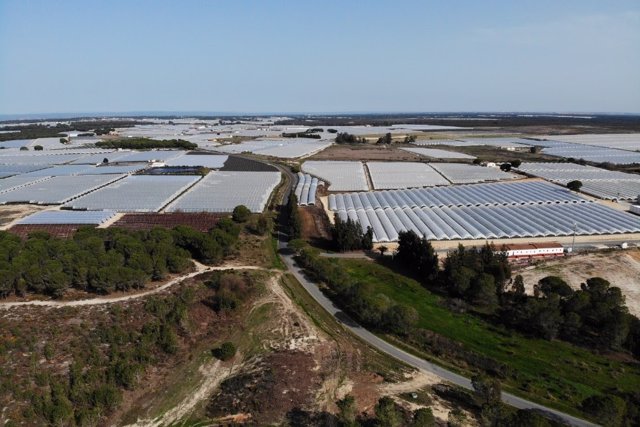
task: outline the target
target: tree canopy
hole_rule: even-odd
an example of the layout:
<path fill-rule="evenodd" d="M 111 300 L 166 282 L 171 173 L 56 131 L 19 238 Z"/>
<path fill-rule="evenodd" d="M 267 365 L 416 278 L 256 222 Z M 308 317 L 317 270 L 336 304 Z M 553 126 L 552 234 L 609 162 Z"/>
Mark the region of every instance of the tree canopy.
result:
<path fill-rule="evenodd" d="M 144 287 L 149 280 L 160 280 L 168 273 L 181 273 L 191 266 L 191 257 L 208 264 L 220 262 L 232 249 L 238 237 L 239 229 L 230 219 L 223 219 L 206 234 L 185 226 L 179 226 L 172 230 L 157 228 L 147 231 L 132 231 L 115 228 L 100 229 L 87 227 L 80 228 L 72 239 L 51 238 L 47 233 L 34 233 L 25 240 L 7 232 L 0 232 L 0 296 L 30 292 L 61 297 L 69 287 L 102 294 Z"/>
<path fill-rule="evenodd" d="M 334 141 L 338 144 L 347 144 L 362 143 L 366 143 L 366 139 L 361 137 L 358 137 L 355 135 L 344 132 L 342 133 L 338 133 Z"/>
<path fill-rule="evenodd" d="M 366 231 L 363 231 L 360 223 L 354 221 L 349 218 L 345 221 L 341 220 L 340 218 L 336 213 L 334 224 L 331 230 L 334 244 L 337 250 L 342 252 L 347 251 L 364 249 L 365 250 L 371 250 L 373 245 L 373 231 L 369 226 Z"/>
<path fill-rule="evenodd" d="M 198 148 L 197 144 L 181 139 L 161 140 L 157 140 L 139 137 L 140 138 L 132 138 L 109 140 L 100 141 L 96 142 L 95 146 L 102 148 L 131 149 L 147 150 L 150 149 L 164 149 L 177 148 L 190 150 Z"/>
<path fill-rule="evenodd" d="M 579 191 L 583 185 L 581 181 L 577 180 L 574 180 L 567 183 L 567 188 L 573 191 Z"/>

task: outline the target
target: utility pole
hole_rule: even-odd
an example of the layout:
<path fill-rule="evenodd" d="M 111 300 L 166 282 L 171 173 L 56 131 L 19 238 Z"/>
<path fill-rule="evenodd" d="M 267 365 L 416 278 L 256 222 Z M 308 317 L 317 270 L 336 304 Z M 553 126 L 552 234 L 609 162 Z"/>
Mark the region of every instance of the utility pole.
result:
<path fill-rule="evenodd" d="M 574 252 L 575 240 L 577 229 L 577 222 L 574 221 L 573 237 L 572 241 L 571 250 L 572 255 Z"/>

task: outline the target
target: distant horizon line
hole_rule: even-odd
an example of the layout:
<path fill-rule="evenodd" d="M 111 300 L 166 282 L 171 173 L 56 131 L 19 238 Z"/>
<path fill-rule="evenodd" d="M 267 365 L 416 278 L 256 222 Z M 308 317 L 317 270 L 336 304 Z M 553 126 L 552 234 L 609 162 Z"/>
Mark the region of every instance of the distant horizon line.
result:
<path fill-rule="evenodd" d="M 313 112 L 295 111 L 252 112 L 180 110 L 136 110 L 134 111 L 88 112 L 65 112 L 0 114 L 0 121 L 24 120 L 35 119 L 41 120 L 52 119 L 61 119 L 109 117 L 121 118 L 128 117 L 177 117 L 230 116 L 250 116 L 254 117 L 275 116 L 314 116 L 325 115 L 329 116 L 348 115 L 450 115 L 454 114 L 477 115 L 520 115 L 524 114 L 537 115 L 565 115 L 586 116 L 590 115 L 603 116 L 640 116 L 640 112 L 607 112 L 585 111 L 463 111 L 331 111 L 319 111 Z"/>

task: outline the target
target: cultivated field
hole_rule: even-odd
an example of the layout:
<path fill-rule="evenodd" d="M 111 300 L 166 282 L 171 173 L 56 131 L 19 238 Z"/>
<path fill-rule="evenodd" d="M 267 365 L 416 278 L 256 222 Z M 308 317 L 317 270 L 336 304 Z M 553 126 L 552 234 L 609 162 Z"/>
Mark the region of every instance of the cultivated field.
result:
<path fill-rule="evenodd" d="M 43 232 L 47 233 L 53 237 L 60 238 L 71 238 L 80 227 L 94 227 L 94 225 L 80 224 L 18 224 L 8 229 L 8 231 L 21 237 L 22 238 L 26 238 L 31 234 L 37 232 Z"/>
<path fill-rule="evenodd" d="M 526 289 L 528 293 L 533 293 L 533 286 L 542 278 L 552 275 L 561 277 L 571 286 L 577 289 L 588 278 L 597 276 L 608 280 L 612 285 L 620 288 L 626 297 L 626 302 L 631 314 L 640 316 L 640 250 L 634 248 L 633 250 L 598 253 L 580 255 L 543 262 L 537 265 L 523 268 L 514 273 L 523 275 Z"/>
<path fill-rule="evenodd" d="M 179 225 L 185 225 L 202 232 L 206 232 L 214 226 L 223 215 L 202 212 L 200 213 L 136 213 L 126 214 L 111 226 L 121 228 L 132 230 L 148 230 L 156 227 L 173 228 Z"/>

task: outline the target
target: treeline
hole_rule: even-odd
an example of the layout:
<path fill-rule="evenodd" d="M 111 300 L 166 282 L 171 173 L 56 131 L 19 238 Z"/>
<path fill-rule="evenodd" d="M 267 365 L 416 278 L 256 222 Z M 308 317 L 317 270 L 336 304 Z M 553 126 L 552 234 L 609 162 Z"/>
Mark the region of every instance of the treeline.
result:
<path fill-rule="evenodd" d="M 322 137 L 317 133 L 322 133 L 324 129 L 315 127 L 317 128 L 310 128 L 302 132 L 289 132 L 281 133 L 282 137 L 289 138 L 302 138 L 319 139 Z"/>
<path fill-rule="evenodd" d="M 366 282 L 360 282 L 354 279 L 330 258 L 321 257 L 316 250 L 306 245 L 295 242 L 292 246 L 297 247 L 297 261 L 314 279 L 325 284 L 329 295 L 337 304 L 362 324 L 378 331 L 395 333 L 402 335 L 407 333 L 416 323 L 418 319 L 418 313 L 411 307 L 400 304 L 388 298 L 373 292 L 372 285 Z"/>
<path fill-rule="evenodd" d="M 357 135 L 350 134 L 346 132 L 340 132 L 336 134 L 335 143 L 342 144 L 368 143 L 367 142 L 366 138 L 355 136 Z"/>
<path fill-rule="evenodd" d="M 595 277 L 587 279 L 578 290 L 574 290 L 560 278 L 552 276 L 544 278 L 536 285 L 535 296 L 524 295 L 524 285 L 521 276 L 516 276 L 510 287 L 501 297 L 498 312 L 500 320 L 507 326 L 537 337 L 549 340 L 557 338 L 577 344 L 601 350 L 629 350 L 636 358 L 640 358 L 640 320 L 635 316 L 629 314 L 621 290 L 602 278 Z"/>
<path fill-rule="evenodd" d="M 127 139 L 122 139 L 99 141 L 95 143 L 96 146 L 102 148 L 127 149 L 136 149 L 140 150 L 157 149 L 166 149 L 175 148 L 191 150 L 198 148 L 197 144 L 182 139 L 160 140 L 156 140 L 148 138 L 125 138 Z"/>
<path fill-rule="evenodd" d="M 0 298 L 13 294 L 22 296 L 28 293 L 46 294 L 58 298 L 71 288 L 101 294 L 144 287 L 149 280 L 161 280 L 169 273 L 181 273 L 191 267 L 191 257 L 207 264 L 219 263 L 231 251 L 238 239 L 239 227 L 229 219 L 223 219 L 206 234 L 185 226 L 179 226 L 171 230 L 156 228 L 149 231 L 132 231 L 115 228 L 101 229 L 87 227 L 79 229 L 72 239 L 59 239 L 40 232 L 31 234 L 25 241 L 7 232 L 0 232 Z"/>
<path fill-rule="evenodd" d="M 321 135 L 307 131 L 303 132 L 291 133 L 282 133 L 281 136 L 285 138 L 302 138 L 317 139 L 321 139 Z"/>
<path fill-rule="evenodd" d="M 287 425 L 293 427 L 325 426 L 346 427 L 377 426 L 384 427 L 437 427 L 436 419 L 431 408 L 420 408 L 413 410 L 408 410 L 397 404 L 392 397 L 386 396 L 379 399 L 373 409 L 373 413 L 358 412 L 357 402 L 352 395 L 348 395 L 335 402 L 339 412 L 335 414 L 324 411 L 308 411 L 297 407 L 287 413 Z"/>
<path fill-rule="evenodd" d="M 384 144 L 388 145 L 392 144 L 393 140 L 391 133 L 386 133 L 385 135 L 377 139 L 376 144 L 381 145 L 379 144 Z"/>
<path fill-rule="evenodd" d="M 298 209 L 298 200 L 295 194 L 291 193 L 289 197 L 287 205 L 286 205 L 284 214 L 286 227 L 286 231 L 291 239 L 297 239 L 301 237 L 302 227 L 300 216 Z"/>
<path fill-rule="evenodd" d="M 364 114 L 329 116 L 315 116 L 305 115 L 276 121 L 275 125 L 291 126 L 295 125 L 332 126 L 387 126 L 403 124 L 453 126 L 482 128 L 499 126 L 503 128 L 529 126 L 565 127 L 570 126 L 582 126 L 584 121 L 582 117 L 550 116 L 533 116 L 525 117 L 515 114 L 504 114 L 492 120 L 488 120 L 480 114 L 469 113 L 467 114 L 456 114 L 450 117 L 444 117 L 440 114 L 422 114 L 418 115 L 406 114 Z M 624 131 L 631 132 L 640 131 L 640 120 L 637 116 L 625 115 L 591 115 L 589 122 L 595 128 L 607 129 L 619 133 Z"/>
<path fill-rule="evenodd" d="M 349 218 L 343 222 L 337 214 L 335 216 L 334 224 L 331 228 L 332 239 L 336 249 L 341 252 L 355 250 L 371 250 L 373 246 L 373 231 L 371 227 L 367 227 L 366 231 L 363 230 L 359 222 L 354 221 Z"/>
<path fill-rule="evenodd" d="M 115 131 L 115 128 L 107 126 L 103 127 L 99 127 L 94 130 L 95 135 L 101 136 L 99 135 L 105 135 Z"/>
<path fill-rule="evenodd" d="M 389 145 L 393 143 L 393 138 L 391 133 L 386 133 L 385 135 L 379 138 L 376 142 L 376 144 L 381 145 Z M 407 144 L 408 144 L 412 143 L 416 141 L 416 136 L 414 135 L 411 135 L 407 136 L 402 139 L 402 143 Z"/>
<path fill-rule="evenodd" d="M 500 383 L 482 376 L 475 376 L 472 381 L 473 388 L 471 392 L 452 386 L 441 384 L 433 387 L 433 393 L 450 402 L 454 408 L 449 413 L 445 424 L 438 421 L 429 406 L 411 410 L 404 407 L 388 396 L 381 397 L 374 406 L 373 412 L 360 412 L 355 398 L 350 394 L 335 402 L 338 412 L 334 414 L 326 412 L 306 411 L 296 408 L 287 414 L 288 425 L 293 427 L 322 426 L 351 427 L 377 426 L 384 427 L 435 427 L 440 425 L 447 425 L 452 427 L 470 424 L 473 420 L 468 419 L 463 409 L 478 415 L 481 425 L 501 427 L 560 427 L 562 423 L 545 418 L 534 410 L 514 410 L 501 403 L 501 388 Z"/>
<path fill-rule="evenodd" d="M 9 125 L 3 128 L 3 130 L 10 131 L 19 131 L 14 133 L 4 133 L 0 134 L 0 141 L 5 141 L 17 139 L 33 139 L 49 137 L 59 137 L 61 133 L 73 131 L 87 132 L 94 132 L 99 135 L 97 132 L 99 130 L 129 127 L 134 127 L 137 121 L 120 121 L 114 120 L 110 121 L 98 120 L 83 120 L 81 121 L 73 121 L 68 124 L 58 123 L 54 125 L 39 124 L 21 124 Z"/>
<path fill-rule="evenodd" d="M 448 294 L 451 298 L 464 300 L 474 310 L 488 315 L 488 319 L 528 335 L 549 340 L 557 338 L 594 349 L 618 351 L 623 350 L 631 352 L 636 358 L 640 358 L 640 319 L 628 313 L 621 290 L 603 279 L 595 277 L 587 280 L 579 290 L 574 290 L 559 277 L 546 277 L 535 286 L 536 291 L 533 296 L 527 295 L 521 275 L 511 279 L 511 269 L 506 254 L 489 244 L 477 249 L 471 249 L 460 246 L 448 254 L 441 270 L 432 247 L 426 239 L 418 237 L 413 231 L 399 233 L 399 244 L 396 259 L 428 288 Z"/>

